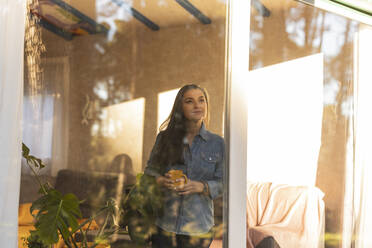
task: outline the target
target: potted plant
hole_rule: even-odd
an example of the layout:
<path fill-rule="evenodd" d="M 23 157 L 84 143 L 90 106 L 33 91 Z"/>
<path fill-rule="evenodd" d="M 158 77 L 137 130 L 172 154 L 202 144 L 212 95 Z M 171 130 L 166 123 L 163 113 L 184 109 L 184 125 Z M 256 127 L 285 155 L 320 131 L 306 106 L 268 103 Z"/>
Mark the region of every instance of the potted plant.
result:
<path fill-rule="evenodd" d="M 45 167 L 42 160 L 30 154 L 30 149 L 24 144 L 22 144 L 22 155 L 35 177 L 40 187 L 39 193 L 42 194 L 37 200 L 33 202 L 30 211 L 35 219 L 35 230 L 31 231 L 29 236 L 24 241 L 28 248 L 48 248 L 57 243 L 62 239 L 68 248 L 93 248 L 99 245 L 108 244 L 108 239 L 112 235 L 120 230 L 127 231 L 134 246 L 139 247 L 145 247 L 149 245 L 151 235 L 156 229 L 154 224 L 157 215 L 161 213 L 162 205 L 162 191 L 157 185 L 154 177 L 139 173 L 136 177 L 136 184 L 131 187 L 129 193 L 124 198 L 118 212 L 116 201 L 110 200 L 99 210 L 95 214 L 79 224 L 78 220 L 81 219 L 82 214 L 79 207 L 80 201 L 75 195 L 71 193 L 63 195 L 48 183 L 42 183 L 38 173 L 40 169 Z M 106 214 L 104 223 L 100 228 L 95 237 L 93 242 L 88 242 L 88 232 L 93 221 L 102 214 Z M 119 213 L 119 225 L 115 226 L 115 213 Z"/>
<path fill-rule="evenodd" d="M 68 248 L 75 248 L 79 247 L 86 248 L 93 248 L 99 245 L 108 244 L 107 240 L 111 235 L 117 231 L 119 227 L 113 225 L 114 222 L 107 221 L 111 218 L 115 218 L 115 212 L 116 204 L 113 200 L 109 200 L 106 205 L 99 210 L 92 216 L 81 223 L 78 221 L 82 216 L 79 206 L 80 202 L 78 198 L 72 193 L 62 195 L 59 191 L 55 189 L 47 182 L 43 184 L 38 174 L 39 170 L 45 167 L 42 160 L 30 154 L 30 149 L 24 144 L 22 144 L 22 155 L 35 177 L 40 187 L 39 193 L 42 194 L 37 200 L 33 202 L 30 211 L 35 220 L 35 230 L 30 231 L 30 235 L 24 239 L 24 244 L 31 248 L 48 248 L 57 243 L 62 239 Z M 88 242 L 87 234 L 94 219 L 101 214 L 106 214 L 104 223 L 100 228 L 97 235 L 92 242 Z M 79 241 L 77 237 L 81 237 Z"/>

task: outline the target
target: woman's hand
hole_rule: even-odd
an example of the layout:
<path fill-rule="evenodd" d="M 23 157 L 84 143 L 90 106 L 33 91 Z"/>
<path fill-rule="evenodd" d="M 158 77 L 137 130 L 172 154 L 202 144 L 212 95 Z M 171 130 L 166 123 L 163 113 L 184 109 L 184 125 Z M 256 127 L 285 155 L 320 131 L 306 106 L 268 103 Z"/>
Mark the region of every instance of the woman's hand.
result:
<path fill-rule="evenodd" d="M 184 183 L 186 179 L 182 178 L 175 180 L 171 179 L 171 175 L 167 173 L 163 176 L 161 176 L 157 177 L 156 182 L 160 185 L 169 189 L 170 190 L 176 191 L 179 195 L 187 195 L 195 193 L 202 193 L 204 190 L 205 185 L 201 182 L 197 181 L 188 180 L 187 184 Z M 181 186 L 175 186 L 175 182 L 180 183 L 181 181 Z"/>
<path fill-rule="evenodd" d="M 171 178 L 170 174 L 166 173 L 164 176 L 160 176 L 156 178 L 156 181 L 158 185 L 165 187 L 171 190 L 174 190 L 174 185 L 175 181 L 172 179 Z"/>
<path fill-rule="evenodd" d="M 178 193 L 180 195 L 187 195 L 195 193 L 202 193 L 204 190 L 204 185 L 202 182 L 196 181 L 188 180 L 188 183 L 183 185 L 183 186 L 176 187 L 175 189 Z M 179 179 L 176 181 L 181 180 L 185 181 L 183 180 L 185 179 Z"/>

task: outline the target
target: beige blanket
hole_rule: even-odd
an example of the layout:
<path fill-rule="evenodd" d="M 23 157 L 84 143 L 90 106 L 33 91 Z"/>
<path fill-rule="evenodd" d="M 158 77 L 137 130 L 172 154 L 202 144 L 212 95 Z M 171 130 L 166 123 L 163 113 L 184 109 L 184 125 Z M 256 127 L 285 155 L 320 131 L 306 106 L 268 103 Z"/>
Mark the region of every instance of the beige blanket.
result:
<path fill-rule="evenodd" d="M 324 247 L 323 243 L 324 221 L 324 204 L 323 199 L 324 193 L 315 187 L 280 185 L 269 183 L 248 183 L 247 188 L 247 248 L 253 248 L 264 238 L 272 235 L 281 248 L 315 248 Z"/>

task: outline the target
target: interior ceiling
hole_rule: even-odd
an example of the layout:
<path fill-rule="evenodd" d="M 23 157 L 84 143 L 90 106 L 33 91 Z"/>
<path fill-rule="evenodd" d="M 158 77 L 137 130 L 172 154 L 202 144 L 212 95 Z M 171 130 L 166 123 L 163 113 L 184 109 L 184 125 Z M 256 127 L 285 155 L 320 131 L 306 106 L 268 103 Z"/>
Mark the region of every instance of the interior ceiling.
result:
<path fill-rule="evenodd" d="M 81 12 L 95 20 L 97 20 L 100 15 L 108 18 L 115 15 L 115 14 L 120 7 L 114 1 L 124 2 L 124 6 L 129 6 L 140 12 L 143 15 L 159 26 L 160 28 L 188 24 L 200 23 L 200 21 L 183 8 L 177 1 L 173 0 L 63 0 L 67 3 Z M 188 0 L 193 5 L 212 21 L 212 22 L 221 19 L 225 19 L 226 13 L 226 4 L 227 0 Z M 103 6 L 98 8 L 95 6 Z M 134 18 L 129 19 L 133 20 Z"/>

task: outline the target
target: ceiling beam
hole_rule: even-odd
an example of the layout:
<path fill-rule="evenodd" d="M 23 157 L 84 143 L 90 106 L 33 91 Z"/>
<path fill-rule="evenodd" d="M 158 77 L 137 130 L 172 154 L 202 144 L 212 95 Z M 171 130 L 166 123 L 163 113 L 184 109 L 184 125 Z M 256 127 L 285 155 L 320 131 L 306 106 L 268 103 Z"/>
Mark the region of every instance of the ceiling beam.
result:
<path fill-rule="evenodd" d="M 271 14 L 270 10 L 263 5 L 259 0 L 252 0 L 252 4 L 253 6 L 260 14 L 261 15 L 265 17 L 269 17 Z"/>
<path fill-rule="evenodd" d="M 206 24 L 210 24 L 212 20 L 205 15 L 197 8 L 193 5 L 187 0 L 174 0 L 187 11 L 200 21 L 201 23 Z"/>

